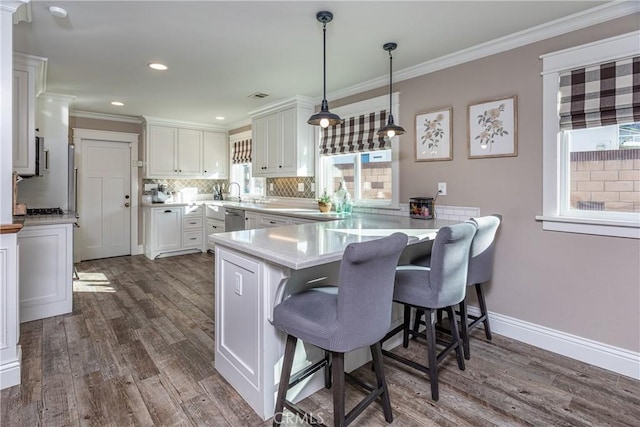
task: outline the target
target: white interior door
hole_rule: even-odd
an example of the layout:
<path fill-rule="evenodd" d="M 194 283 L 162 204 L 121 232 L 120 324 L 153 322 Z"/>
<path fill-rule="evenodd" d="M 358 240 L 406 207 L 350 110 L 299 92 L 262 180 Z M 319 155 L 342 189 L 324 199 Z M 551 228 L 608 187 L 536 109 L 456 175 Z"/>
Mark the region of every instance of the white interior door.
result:
<path fill-rule="evenodd" d="M 80 230 L 82 237 L 82 260 L 96 259 L 131 254 L 131 215 L 130 211 L 132 202 L 131 187 L 131 149 L 129 145 L 120 142 L 89 140 L 83 140 L 82 155 L 81 191 L 80 214 L 83 223 Z"/>

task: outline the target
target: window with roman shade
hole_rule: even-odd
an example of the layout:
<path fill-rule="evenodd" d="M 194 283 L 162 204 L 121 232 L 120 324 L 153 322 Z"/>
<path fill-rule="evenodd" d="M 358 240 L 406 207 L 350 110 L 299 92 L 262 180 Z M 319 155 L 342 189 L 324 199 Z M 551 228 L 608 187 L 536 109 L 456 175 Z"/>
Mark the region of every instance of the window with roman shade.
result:
<path fill-rule="evenodd" d="M 382 150 L 390 149 L 390 143 L 385 137 L 377 135 L 376 132 L 379 128 L 386 125 L 387 111 L 383 110 L 378 112 L 373 112 L 357 116 L 350 117 L 344 120 L 342 124 L 322 129 L 320 140 L 320 153 L 326 156 Z"/>
<path fill-rule="evenodd" d="M 234 142 L 233 145 L 232 162 L 235 164 L 251 163 L 252 157 L 252 140 L 250 139 Z"/>
<path fill-rule="evenodd" d="M 640 121 L 640 56 L 636 56 L 560 73 L 560 130 L 570 130 L 604 126 L 636 122 Z"/>

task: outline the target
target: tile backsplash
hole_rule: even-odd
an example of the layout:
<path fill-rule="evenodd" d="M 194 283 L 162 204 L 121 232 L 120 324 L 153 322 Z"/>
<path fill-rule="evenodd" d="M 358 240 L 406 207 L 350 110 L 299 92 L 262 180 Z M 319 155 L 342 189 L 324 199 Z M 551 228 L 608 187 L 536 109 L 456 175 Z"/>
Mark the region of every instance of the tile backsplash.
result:
<path fill-rule="evenodd" d="M 220 185 L 225 184 L 225 187 L 229 185 L 227 180 L 199 179 L 142 179 L 143 184 L 142 188 L 144 188 L 144 184 L 164 184 L 169 192 L 178 192 L 185 188 L 196 188 L 198 194 L 212 194 L 214 185 L 218 184 Z"/>
<path fill-rule="evenodd" d="M 297 177 L 293 178 L 267 178 L 266 184 L 266 197 L 277 197 L 300 198 L 315 199 L 315 191 L 311 191 L 311 187 L 315 182 L 314 177 Z M 304 190 L 300 192 L 298 188 L 299 184 L 304 184 Z M 271 191 L 271 185 L 273 185 L 273 191 Z"/>

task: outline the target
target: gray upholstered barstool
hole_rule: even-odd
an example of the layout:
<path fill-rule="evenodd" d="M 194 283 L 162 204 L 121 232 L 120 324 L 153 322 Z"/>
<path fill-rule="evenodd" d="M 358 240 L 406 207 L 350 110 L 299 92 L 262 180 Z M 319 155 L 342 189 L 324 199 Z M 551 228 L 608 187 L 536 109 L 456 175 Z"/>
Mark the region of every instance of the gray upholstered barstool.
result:
<path fill-rule="evenodd" d="M 317 370 L 313 367 L 306 369 L 290 383 L 291 370 L 298 339 L 330 352 L 331 356 L 315 365 L 331 370 L 333 393 L 334 426 L 346 426 L 371 403 L 380 397 L 385 417 L 388 422 L 392 421 L 391 407 L 383 370 L 380 342 L 391 326 L 392 300 L 396 267 L 401 253 L 407 244 L 408 237 L 401 233 L 395 233 L 388 237 L 367 242 L 350 244 L 346 247 L 340 267 L 337 292 L 327 292 L 323 290 L 308 290 L 293 295 L 274 308 L 273 324 L 287 334 L 285 349 L 273 424 L 278 426 L 282 421 L 282 412 L 284 407 L 317 425 L 323 425 L 316 419 L 285 398 L 289 387 Z M 370 347 L 376 374 L 377 383 L 374 388 L 354 378 L 347 377 L 370 392 L 365 399 L 345 416 L 345 388 L 344 353 L 363 347 Z"/>
<path fill-rule="evenodd" d="M 488 340 L 492 338 L 486 303 L 482 285 L 492 279 L 495 254 L 495 237 L 502 220 L 502 215 L 496 214 L 487 216 L 469 219 L 476 225 L 477 230 L 471 245 L 467 285 L 475 288 L 480 311 L 480 315 L 476 316 L 468 313 L 465 298 L 460 303 L 460 333 L 463 340 L 463 344 L 465 359 L 470 360 L 469 332 L 480 324 L 484 324 L 485 335 Z M 413 262 L 417 265 L 429 266 L 431 261 L 429 255 Z M 415 318 L 414 331 L 417 331 L 421 321 L 422 312 L 418 311 Z"/>
<path fill-rule="evenodd" d="M 477 227 L 467 222 L 439 229 L 432 247 L 430 268 L 411 265 L 397 268 L 393 300 L 404 305 L 404 323 L 390 331 L 382 341 L 386 340 L 403 330 L 403 346 L 408 348 L 409 334 L 417 335 L 417 332 L 410 329 L 410 316 L 412 307 L 426 313 L 426 331 L 428 367 L 383 349 L 383 354 L 428 374 L 430 379 L 432 399 L 437 401 L 439 397 L 437 371 L 438 365 L 450 352 L 455 350 L 459 368 L 465 370 L 463 356 L 456 322 L 452 322 L 451 340 L 438 355 L 436 348 L 436 335 L 435 331 L 436 313 L 437 309 L 445 309 L 450 317 L 453 318 L 453 306 L 458 304 L 465 298 L 470 246 Z"/>

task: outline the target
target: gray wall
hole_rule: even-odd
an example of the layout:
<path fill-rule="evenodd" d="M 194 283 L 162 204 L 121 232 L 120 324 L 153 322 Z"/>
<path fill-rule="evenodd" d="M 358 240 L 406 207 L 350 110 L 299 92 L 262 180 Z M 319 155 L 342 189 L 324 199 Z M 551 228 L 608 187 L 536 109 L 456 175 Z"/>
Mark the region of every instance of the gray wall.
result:
<path fill-rule="evenodd" d="M 640 348 L 640 245 L 639 240 L 544 231 L 534 217 L 542 213 L 542 67 L 540 55 L 638 29 L 639 15 L 633 15 L 444 70 L 394 84 L 394 89 L 400 92 L 400 123 L 408 132 L 400 138 L 400 201 L 407 202 L 410 197 L 435 194 L 437 182 L 448 182 L 448 196 L 437 199 L 442 205 L 478 206 L 483 214 L 498 212 L 505 217 L 499 237 L 494 279 L 487 289 L 488 306 L 491 311 L 561 331 L 637 352 Z M 467 160 L 467 107 L 469 103 L 510 95 L 518 96 L 518 157 Z M 453 161 L 414 162 L 415 115 L 442 106 L 453 106 Z M 330 100 L 331 108 L 387 92 L 387 87 L 339 100 Z M 402 56 L 402 43 L 395 55 Z"/>

